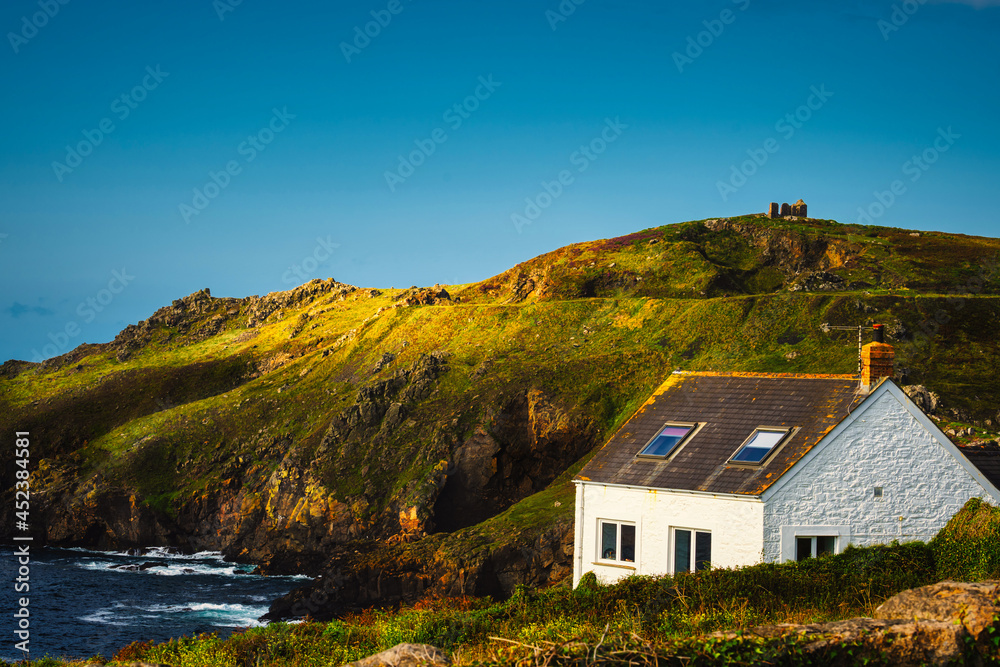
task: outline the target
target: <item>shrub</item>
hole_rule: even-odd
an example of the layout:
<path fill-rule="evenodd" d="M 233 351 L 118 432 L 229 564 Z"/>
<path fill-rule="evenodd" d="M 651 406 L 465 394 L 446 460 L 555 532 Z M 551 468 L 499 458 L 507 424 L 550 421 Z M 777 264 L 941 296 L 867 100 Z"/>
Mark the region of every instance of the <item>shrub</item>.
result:
<path fill-rule="evenodd" d="M 1000 577 L 1000 509 L 984 502 L 979 498 L 971 498 L 962 508 L 929 543 L 936 563 L 938 578 L 969 581 Z"/>

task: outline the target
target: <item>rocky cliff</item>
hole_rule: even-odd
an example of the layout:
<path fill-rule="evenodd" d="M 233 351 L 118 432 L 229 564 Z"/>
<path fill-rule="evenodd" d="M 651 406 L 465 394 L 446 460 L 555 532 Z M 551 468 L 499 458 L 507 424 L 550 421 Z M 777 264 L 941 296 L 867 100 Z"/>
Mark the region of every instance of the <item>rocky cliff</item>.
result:
<path fill-rule="evenodd" d="M 13 360 L 0 366 L 0 428 L 32 433 L 32 523 L 37 539 L 60 545 L 111 549 L 167 544 L 195 550 L 216 549 L 268 571 L 324 575 L 314 586 L 277 605 L 276 615 L 313 599 L 314 615 L 434 593 L 507 594 L 516 583 L 545 584 L 568 573 L 573 494 L 566 471 L 606 438 L 673 369 L 850 373 L 856 368 L 856 336 L 821 327 L 885 322 L 897 351 L 897 374 L 960 439 L 989 440 L 998 420 L 997 330 L 1000 319 L 999 241 L 808 220 L 784 221 L 750 216 L 679 224 L 555 250 L 478 284 L 377 291 L 319 279 L 290 291 L 243 299 L 215 299 L 207 289 L 177 300 L 103 345 L 86 345 L 39 365 Z M 11 453 L 4 449 L 3 497 L 12 496 Z M 0 516 L 0 533 L 9 538 L 13 529 L 10 513 Z"/>

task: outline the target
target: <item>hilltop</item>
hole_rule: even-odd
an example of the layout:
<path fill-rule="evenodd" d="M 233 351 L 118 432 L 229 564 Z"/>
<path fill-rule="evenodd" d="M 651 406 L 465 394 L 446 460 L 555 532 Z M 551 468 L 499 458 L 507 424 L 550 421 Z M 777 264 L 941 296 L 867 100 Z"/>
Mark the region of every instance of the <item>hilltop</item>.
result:
<path fill-rule="evenodd" d="M 191 550 L 216 549 L 268 571 L 324 574 L 314 587 L 294 593 L 271 609 L 276 617 L 306 611 L 321 619 L 345 608 L 410 599 L 430 593 L 507 595 L 518 584 L 541 585 L 560 580 L 570 571 L 574 471 L 673 369 L 848 373 L 857 370 L 856 334 L 823 328 L 884 322 L 897 356 L 897 383 L 924 387 L 910 391 L 966 444 L 990 440 L 999 420 L 1000 239 L 803 220 L 744 216 L 668 225 L 613 239 L 575 244 L 544 254 L 476 284 L 402 289 L 359 288 L 328 279 L 260 297 L 215 299 L 207 289 L 178 300 L 104 344 L 84 346 L 40 364 L 9 360 L 0 369 L 0 427 L 31 432 L 33 441 L 32 522 L 51 544 L 109 549 L 169 544 Z M 13 518 L 4 514 L 0 529 L 9 540 Z M 11 496 L 13 479 L 5 479 L 4 496 Z"/>

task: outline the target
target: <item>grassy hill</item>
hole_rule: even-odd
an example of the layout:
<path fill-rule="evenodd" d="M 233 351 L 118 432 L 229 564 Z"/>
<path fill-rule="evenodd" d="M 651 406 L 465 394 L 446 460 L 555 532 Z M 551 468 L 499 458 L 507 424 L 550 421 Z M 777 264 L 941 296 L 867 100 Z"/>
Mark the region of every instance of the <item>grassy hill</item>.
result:
<path fill-rule="evenodd" d="M 779 220 L 747 216 L 676 224 L 554 250 L 479 283 L 431 288 L 363 289 L 326 279 L 262 297 L 216 299 L 205 290 L 176 301 L 106 344 L 85 346 L 41 364 L 11 361 L 0 367 L 0 428 L 31 432 L 33 445 L 33 523 L 49 543 L 109 548 L 170 544 L 193 549 L 218 549 L 270 572 L 326 572 L 325 584 L 345 606 L 412 598 L 425 592 L 507 594 L 519 583 L 543 584 L 568 573 L 567 534 L 572 521 L 571 469 L 634 410 L 672 369 L 852 373 L 857 365 L 856 333 L 824 330 L 823 324 L 854 326 L 884 322 L 895 351 L 900 384 L 921 384 L 940 395 L 939 418 L 977 428 L 976 439 L 996 430 L 1000 400 L 1000 239 L 841 224 L 813 219 Z M 391 587 L 373 584 L 375 572 L 392 572 Z M 9 539 L 13 517 L 2 516 L 0 530 Z M 3 497 L 12 496 L 13 476 L 4 476 Z"/>

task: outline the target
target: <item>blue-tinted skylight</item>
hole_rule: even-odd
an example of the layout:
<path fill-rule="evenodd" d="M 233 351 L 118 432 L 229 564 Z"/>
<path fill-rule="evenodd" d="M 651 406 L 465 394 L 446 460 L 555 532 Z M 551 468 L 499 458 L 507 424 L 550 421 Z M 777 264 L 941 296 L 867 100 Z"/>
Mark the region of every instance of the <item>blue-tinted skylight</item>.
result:
<path fill-rule="evenodd" d="M 732 458 L 731 462 L 746 463 L 761 463 L 786 435 L 788 430 L 772 430 L 758 428 Z"/>
<path fill-rule="evenodd" d="M 668 424 L 662 428 L 660 432 L 653 438 L 639 454 L 641 456 L 648 456 L 665 457 L 675 450 L 678 445 L 694 430 L 695 425 L 682 425 Z"/>

